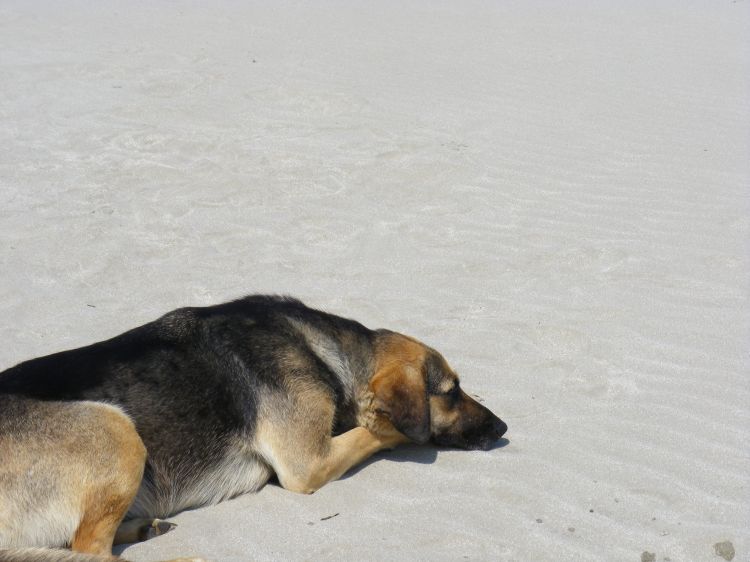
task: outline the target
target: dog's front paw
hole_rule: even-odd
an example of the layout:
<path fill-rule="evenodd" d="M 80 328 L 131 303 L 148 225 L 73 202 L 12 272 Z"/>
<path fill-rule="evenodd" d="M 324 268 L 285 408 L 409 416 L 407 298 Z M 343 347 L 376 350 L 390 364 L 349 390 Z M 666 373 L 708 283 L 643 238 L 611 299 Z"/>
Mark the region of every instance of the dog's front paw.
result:
<path fill-rule="evenodd" d="M 379 414 L 370 419 L 367 428 L 379 441 L 381 450 L 389 450 L 394 448 L 399 445 L 411 442 L 409 438 L 397 430 L 389 418 L 385 415 Z"/>
<path fill-rule="evenodd" d="M 411 442 L 411 440 L 403 434 L 394 429 L 384 434 L 378 434 L 377 436 L 381 443 L 381 450 L 390 450 L 399 445 Z"/>

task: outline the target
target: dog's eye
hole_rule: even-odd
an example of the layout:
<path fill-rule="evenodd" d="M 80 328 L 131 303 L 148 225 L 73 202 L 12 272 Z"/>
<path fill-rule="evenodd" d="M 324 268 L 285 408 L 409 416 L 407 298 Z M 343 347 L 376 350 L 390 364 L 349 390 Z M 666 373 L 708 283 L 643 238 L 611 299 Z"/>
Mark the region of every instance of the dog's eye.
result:
<path fill-rule="evenodd" d="M 456 379 L 453 383 L 453 384 L 449 390 L 444 393 L 444 395 L 449 396 L 454 396 L 458 394 L 459 388 L 459 383 Z"/>

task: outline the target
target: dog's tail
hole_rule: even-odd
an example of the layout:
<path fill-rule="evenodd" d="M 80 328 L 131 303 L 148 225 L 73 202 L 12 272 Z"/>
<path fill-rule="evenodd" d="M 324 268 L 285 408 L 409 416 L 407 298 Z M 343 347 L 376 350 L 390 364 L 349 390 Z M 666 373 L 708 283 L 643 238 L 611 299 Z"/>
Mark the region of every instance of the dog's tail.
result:
<path fill-rule="evenodd" d="M 33 548 L 21 548 L 17 549 L 0 549 L 0 562 L 128 562 L 124 559 L 116 556 L 98 555 L 88 554 L 59 549 Z M 202 558 L 177 558 L 167 562 L 207 562 Z"/>
<path fill-rule="evenodd" d="M 17 549 L 0 549 L 0 562 L 127 562 L 120 558 L 113 556 L 104 556 L 80 553 L 61 549 L 31 548 L 21 548 Z"/>

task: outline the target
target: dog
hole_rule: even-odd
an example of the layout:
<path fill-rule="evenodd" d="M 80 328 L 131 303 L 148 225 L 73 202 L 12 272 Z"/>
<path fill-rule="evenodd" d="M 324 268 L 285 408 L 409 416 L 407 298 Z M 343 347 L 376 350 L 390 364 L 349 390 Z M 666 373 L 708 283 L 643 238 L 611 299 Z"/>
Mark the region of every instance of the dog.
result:
<path fill-rule="evenodd" d="M 457 376 L 440 353 L 412 338 L 389 330 L 371 330 L 357 322 L 313 309 L 290 297 L 254 295 L 216 306 L 181 308 L 109 340 L 23 362 L 0 374 L 0 560 L 110 560 L 112 544 L 140 541 L 172 528 L 164 519 L 182 510 L 212 504 L 261 488 L 274 475 L 284 489 L 307 494 L 338 478 L 376 452 L 409 442 L 472 449 L 490 449 L 508 429 L 505 423 L 463 391 Z M 44 549 L 68 547 L 73 551 Z"/>

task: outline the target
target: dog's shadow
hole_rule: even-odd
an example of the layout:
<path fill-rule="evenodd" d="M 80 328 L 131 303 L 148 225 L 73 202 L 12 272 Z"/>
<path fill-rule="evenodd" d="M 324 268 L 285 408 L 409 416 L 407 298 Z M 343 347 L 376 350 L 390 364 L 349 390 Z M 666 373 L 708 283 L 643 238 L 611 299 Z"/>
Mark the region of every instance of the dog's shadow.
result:
<path fill-rule="evenodd" d="M 395 462 L 414 462 L 422 464 L 433 464 L 441 452 L 451 450 L 458 451 L 459 449 L 429 445 L 423 445 L 410 444 L 403 445 L 391 450 L 378 452 L 357 466 L 349 470 L 341 479 L 347 479 L 357 474 L 373 463 L 383 460 Z M 505 447 L 509 443 L 509 439 L 501 438 L 491 447 L 486 451 L 491 451 Z"/>
<path fill-rule="evenodd" d="M 410 444 L 400 446 L 392 450 L 378 452 L 357 466 L 348 471 L 348 472 L 340 478 L 344 480 L 352 477 L 373 463 L 381 460 L 385 460 L 393 462 L 414 462 L 422 464 L 430 464 L 434 463 L 440 452 L 451 450 L 459 450 L 446 447 L 440 447 L 433 445 L 422 445 Z M 133 546 L 132 544 L 121 544 L 113 547 L 112 551 L 115 556 L 121 556 L 128 547 Z M 509 444 L 509 439 L 502 438 L 497 441 L 487 451 L 491 451 L 502 448 Z M 268 484 L 279 486 L 278 481 L 274 474 L 269 481 Z"/>

